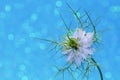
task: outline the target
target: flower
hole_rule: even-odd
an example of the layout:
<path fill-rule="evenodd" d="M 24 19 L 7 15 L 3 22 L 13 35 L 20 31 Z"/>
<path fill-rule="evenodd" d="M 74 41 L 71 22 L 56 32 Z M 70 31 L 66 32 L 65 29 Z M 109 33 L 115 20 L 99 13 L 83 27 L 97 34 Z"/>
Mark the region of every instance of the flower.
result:
<path fill-rule="evenodd" d="M 67 37 L 64 43 L 63 44 L 64 47 L 63 54 L 67 56 L 67 61 L 70 62 L 75 62 L 76 66 L 79 66 L 81 62 L 83 62 L 87 57 L 88 59 L 88 56 L 92 54 L 94 50 L 92 47 L 93 42 L 94 34 L 93 32 L 89 32 L 87 33 L 82 29 L 77 28 L 73 34 L 73 35 Z"/>

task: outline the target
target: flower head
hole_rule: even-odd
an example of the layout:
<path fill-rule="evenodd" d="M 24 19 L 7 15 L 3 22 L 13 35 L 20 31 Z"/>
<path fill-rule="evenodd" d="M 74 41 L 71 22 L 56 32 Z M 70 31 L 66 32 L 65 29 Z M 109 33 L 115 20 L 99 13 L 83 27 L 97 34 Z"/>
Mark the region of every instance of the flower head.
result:
<path fill-rule="evenodd" d="M 87 57 L 93 53 L 93 48 L 92 47 L 94 35 L 94 33 L 92 32 L 87 33 L 82 29 L 77 28 L 73 34 L 72 36 L 67 37 L 65 42 L 63 43 L 64 45 L 64 49 L 63 54 L 67 56 L 67 61 L 70 62 L 75 62 L 76 66 L 79 66 L 80 63 L 84 61 Z"/>

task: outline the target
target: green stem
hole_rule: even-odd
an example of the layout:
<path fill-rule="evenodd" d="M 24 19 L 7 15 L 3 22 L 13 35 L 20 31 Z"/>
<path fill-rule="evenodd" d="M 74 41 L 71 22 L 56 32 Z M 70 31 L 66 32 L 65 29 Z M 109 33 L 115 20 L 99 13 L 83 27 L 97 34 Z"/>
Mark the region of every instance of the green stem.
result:
<path fill-rule="evenodd" d="M 95 60 L 93 59 L 95 58 L 91 58 L 92 62 L 93 61 L 97 68 L 100 74 L 100 76 L 101 80 L 103 80 L 103 77 L 102 72 L 99 66 Z"/>

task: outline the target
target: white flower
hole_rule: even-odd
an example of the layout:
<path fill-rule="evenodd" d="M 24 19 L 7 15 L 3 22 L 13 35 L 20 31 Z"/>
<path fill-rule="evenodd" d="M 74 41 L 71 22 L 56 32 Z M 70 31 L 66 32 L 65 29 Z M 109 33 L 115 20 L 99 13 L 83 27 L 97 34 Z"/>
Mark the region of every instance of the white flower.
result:
<path fill-rule="evenodd" d="M 64 48 L 65 48 L 63 52 L 63 54 L 67 56 L 67 61 L 70 62 L 75 62 L 76 66 L 79 66 L 81 62 L 83 62 L 87 57 L 93 53 L 93 48 L 92 47 L 94 35 L 94 33 L 92 32 L 87 33 L 82 29 L 77 28 L 73 35 L 68 37 L 66 41 L 64 43 Z"/>

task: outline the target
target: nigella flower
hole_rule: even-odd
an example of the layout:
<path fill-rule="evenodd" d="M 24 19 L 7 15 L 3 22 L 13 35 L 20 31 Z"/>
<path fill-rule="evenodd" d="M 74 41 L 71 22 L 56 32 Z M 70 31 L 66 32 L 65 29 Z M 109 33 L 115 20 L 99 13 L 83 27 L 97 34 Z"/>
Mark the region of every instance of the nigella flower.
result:
<path fill-rule="evenodd" d="M 82 62 L 92 54 L 94 50 L 92 47 L 93 42 L 94 34 L 93 32 L 87 32 L 89 33 L 86 32 L 82 29 L 77 28 L 73 34 L 73 35 L 67 37 L 65 42 L 62 44 L 64 45 L 64 49 L 63 54 L 67 56 L 67 61 L 70 62 L 75 62 L 76 66 L 79 66 L 81 62 Z"/>
<path fill-rule="evenodd" d="M 59 71 L 55 74 L 54 79 L 58 76 L 58 75 L 62 73 L 62 80 L 65 80 L 65 76 L 66 70 L 69 74 L 70 72 L 71 78 L 73 78 L 75 80 L 81 80 L 78 78 L 80 78 L 83 80 L 85 79 L 83 78 L 88 78 L 89 76 L 89 72 L 93 69 L 89 67 L 93 67 L 95 66 L 98 70 L 100 75 L 100 79 L 103 80 L 103 77 L 102 72 L 99 66 L 93 57 L 94 56 L 91 56 L 93 53 L 94 52 L 93 43 L 97 43 L 98 41 L 97 34 L 98 34 L 96 30 L 96 26 L 95 26 L 93 21 L 89 15 L 89 14 L 86 10 L 85 13 L 83 15 L 79 16 L 77 14 L 79 10 L 75 11 L 67 2 L 67 5 L 70 9 L 74 15 L 80 25 L 81 28 L 78 28 L 74 31 L 70 30 L 68 25 L 66 24 L 64 19 L 60 13 L 61 19 L 62 19 L 64 24 L 65 24 L 66 30 L 68 31 L 67 36 L 63 37 L 62 40 L 63 41 L 57 41 L 45 39 L 41 39 L 39 40 L 43 40 L 51 43 L 55 45 L 54 46 L 51 50 L 57 50 L 56 53 L 59 51 L 62 51 L 63 55 L 67 57 L 67 61 L 71 64 L 66 64 L 65 66 L 61 67 L 55 65 L 55 68 Z M 86 32 L 85 29 L 88 28 L 89 28 L 89 26 L 93 28 L 89 30 L 93 30 L 93 32 Z M 74 76 L 74 73 L 80 74 L 77 72 L 80 71 L 83 73 L 83 74 L 79 77 L 79 75 L 78 76 Z M 80 64 L 85 62 L 85 66 L 84 63 L 81 68 L 80 65 Z M 72 67 L 73 63 L 72 65 L 73 62 L 76 66 L 77 67 Z"/>

